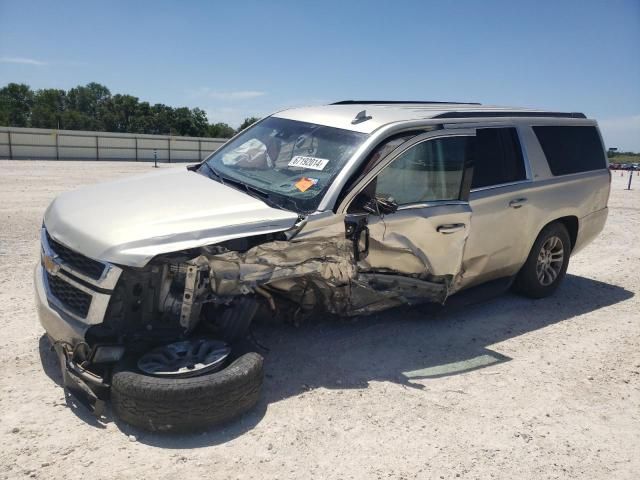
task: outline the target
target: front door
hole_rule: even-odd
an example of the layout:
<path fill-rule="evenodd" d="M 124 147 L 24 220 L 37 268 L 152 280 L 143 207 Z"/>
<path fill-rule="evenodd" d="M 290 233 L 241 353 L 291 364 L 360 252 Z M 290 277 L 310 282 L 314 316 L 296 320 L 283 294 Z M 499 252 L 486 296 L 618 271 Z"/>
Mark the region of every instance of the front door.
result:
<path fill-rule="evenodd" d="M 440 130 L 416 136 L 404 143 L 374 167 L 345 200 L 347 219 L 359 218 L 366 239 L 358 238 L 357 264 L 360 279 L 380 288 L 393 288 L 407 297 L 422 297 L 429 301 L 443 301 L 456 287 L 471 223 L 471 211 L 468 201 L 471 167 L 470 158 L 475 138 L 475 130 Z M 371 198 L 382 201 L 382 206 L 397 205 L 397 210 L 391 214 L 390 208 L 376 209 L 377 202 L 370 203 Z"/>

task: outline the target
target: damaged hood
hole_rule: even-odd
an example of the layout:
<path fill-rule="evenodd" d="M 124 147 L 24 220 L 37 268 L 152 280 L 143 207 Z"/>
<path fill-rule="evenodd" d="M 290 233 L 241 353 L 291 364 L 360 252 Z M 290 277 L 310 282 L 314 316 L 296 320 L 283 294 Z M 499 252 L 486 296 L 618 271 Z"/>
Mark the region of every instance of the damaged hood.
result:
<path fill-rule="evenodd" d="M 272 208 L 257 198 L 181 167 L 90 186 L 60 195 L 51 204 L 45 214 L 44 223 L 50 235 L 61 243 L 89 257 L 122 265 L 141 267 L 156 255 L 217 243 L 230 239 L 285 230 L 291 228 L 298 219 L 298 213 Z"/>

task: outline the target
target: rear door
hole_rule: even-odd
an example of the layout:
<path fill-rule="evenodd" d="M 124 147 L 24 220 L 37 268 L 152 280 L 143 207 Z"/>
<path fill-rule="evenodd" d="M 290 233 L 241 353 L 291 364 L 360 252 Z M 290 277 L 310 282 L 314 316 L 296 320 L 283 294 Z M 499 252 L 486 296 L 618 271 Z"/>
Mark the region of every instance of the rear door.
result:
<path fill-rule="evenodd" d="M 359 238 L 358 270 L 361 278 L 373 280 L 383 288 L 385 281 L 392 283 L 396 289 L 404 289 L 407 296 L 424 294 L 428 296 L 428 291 L 419 288 L 432 284 L 441 286 L 440 297 L 431 299 L 443 301 L 453 289 L 460 274 L 463 255 L 471 224 L 471 211 L 468 201 L 471 170 L 471 156 L 476 131 L 459 129 L 455 131 L 440 130 L 419 135 L 404 143 L 376 165 L 359 183 L 345 199 L 340 206 L 347 215 L 347 221 L 358 218 L 364 233 Z M 393 213 L 364 213 L 362 206 L 368 198 L 393 199 L 399 208 Z"/>
<path fill-rule="evenodd" d="M 476 128 L 476 149 L 474 153 L 474 169 L 470 197 L 470 204 L 473 211 L 472 228 L 468 239 L 463 262 L 464 278 L 461 285 L 466 287 L 494 279 L 514 275 L 520 268 L 537 233 L 532 234 L 532 225 L 537 214 L 531 198 L 531 175 L 523 154 L 517 129 L 512 126 L 498 126 L 487 128 Z"/>

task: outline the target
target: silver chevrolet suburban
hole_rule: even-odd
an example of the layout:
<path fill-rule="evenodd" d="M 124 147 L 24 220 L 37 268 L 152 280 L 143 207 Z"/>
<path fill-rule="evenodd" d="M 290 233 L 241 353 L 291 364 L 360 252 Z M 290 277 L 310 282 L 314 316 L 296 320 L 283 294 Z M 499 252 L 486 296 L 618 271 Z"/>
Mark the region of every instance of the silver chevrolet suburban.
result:
<path fill-rule="evenodd" d="M 367 314 L 396 306 L 426 302 L 443 303 L 455 293 L 497 279 L 521 293 L 537 299 L 552 294 L 563 280 L 570 258 L 598 235 L 606 222 L 610 180 L 605 151 L 596 122 L 580 114 L 443 102 L 344 101 L 329 105 L 287 110 L 271 115 L 237 135 L 201 163 L 96 185 L 58 196 L 46 211 L 41 233 L 42 253 L 34 275 L 39 317 L 61 361 L 65 386 L 98 413 L 109 397 L 116 414 L 129 423 L 155 431 L 199 429 L 241 414 L 257 402 L 262 381 L 262 356 L 239 346 L 253 320 L 266 310 L 274 317 L 298 322 L 321 311 L 340 316 Z"/>

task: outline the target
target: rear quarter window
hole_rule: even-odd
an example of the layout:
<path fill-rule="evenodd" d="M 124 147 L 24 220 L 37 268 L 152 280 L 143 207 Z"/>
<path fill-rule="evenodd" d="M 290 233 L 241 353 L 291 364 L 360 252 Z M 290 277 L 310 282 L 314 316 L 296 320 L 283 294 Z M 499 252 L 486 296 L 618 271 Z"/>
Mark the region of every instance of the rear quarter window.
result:
<path fill-rule="evenodd" d="M 551 171 L 554 176 L 597 170 L 606 168 L 606 163 L 603 146 L 600 137 L 596 128 L 591 126 L 533 126 L 533 130 L 545 154 Z"/>

